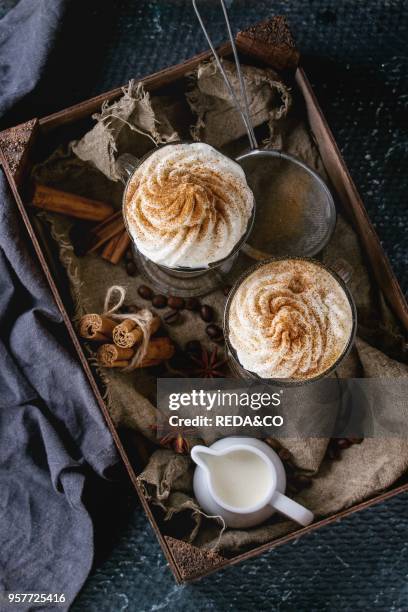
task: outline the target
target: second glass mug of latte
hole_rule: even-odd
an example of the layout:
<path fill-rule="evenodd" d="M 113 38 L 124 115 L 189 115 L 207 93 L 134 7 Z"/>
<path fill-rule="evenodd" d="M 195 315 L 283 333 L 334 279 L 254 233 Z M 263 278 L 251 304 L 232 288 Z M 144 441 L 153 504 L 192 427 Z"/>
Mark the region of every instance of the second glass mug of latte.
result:
<path fill-rule="evenodd" d="M 134 252 L 139 269 L 160 292 L 167 293 L 171 291 L 182 297 L 198 296 L 209 292 L 222 282 L 222 274 L 229 272 L 235 259 L 251 232 L 255 216 L 255 202 L 253 194 L 246 181 L 245 173 L 235 161 L 203 143 L 174 142 L 156 148 L 139 160 L 128 154 L 121 155 L 117 161 L 117 168 L 125 185 L 123 200 L 123 216 L 125 225 L 134 245 Z"/>
<path fill-rule="evenodd" d="M 283 257 L 270 259 L 250 268 L 238 280 L 231 291 L 226 304 L 224 319 L 224 333 L 232 371 L 239 378 L 255 380 L 260 379 L 283 386 L 301 385 L 326 377 L 335 370 L 350 351 L 354 341 L 357 327 L 357 317 L 355 303 L 347 284 L 350 271 L 346 262 L 337 262 L 333 271 L 321 262 L 307 258 Z"/>

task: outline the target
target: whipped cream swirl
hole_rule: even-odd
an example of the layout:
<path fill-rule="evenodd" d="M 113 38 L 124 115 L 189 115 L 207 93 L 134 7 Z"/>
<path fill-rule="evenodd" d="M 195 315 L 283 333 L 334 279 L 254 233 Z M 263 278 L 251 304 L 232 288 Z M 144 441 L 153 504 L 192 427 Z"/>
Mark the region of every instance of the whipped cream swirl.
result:
<path fill-rule="evenodd" d="M 125 215 L 129 231 L 140 252 L 154 262 L 171 267 L 185 267 L 194 268 L 205 267 L 228 256 L 246 232 L 254 205 L 254 196 L 248 185 L 242 168 L 235 162 L 208 145 L 201 143 L 167 145 L 152 153 L 137 169 L 130 180 L 125 197 Z"/>
<path fill-rule="evenodd" d="M 331 274 L 318 264 L 305 260 L 288 259 L 269 262 L 257 269 L 244 280 L 232 298 L 228 318 L 230 343 L 235 350 L 239 361 L 245 369 L 263 378 L 286 379 L 303 379 L 314 378 L 329 369 L 343 353 L 351 336 L 353 324 L 353 315 L 349 301 L 342 287 Z"/>

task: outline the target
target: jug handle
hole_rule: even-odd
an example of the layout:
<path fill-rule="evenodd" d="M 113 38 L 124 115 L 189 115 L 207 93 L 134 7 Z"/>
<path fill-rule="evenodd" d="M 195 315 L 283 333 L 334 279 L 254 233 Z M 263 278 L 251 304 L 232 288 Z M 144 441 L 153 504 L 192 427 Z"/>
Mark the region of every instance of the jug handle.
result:
<path fill-rule="evenodd" d="M 275 509 L 282 514 L 305 527 L 312 523 L 314 519 L 314 516 L 312 512 L 300 504 L 281 493 L 276 491 L 269 503 Z"/>

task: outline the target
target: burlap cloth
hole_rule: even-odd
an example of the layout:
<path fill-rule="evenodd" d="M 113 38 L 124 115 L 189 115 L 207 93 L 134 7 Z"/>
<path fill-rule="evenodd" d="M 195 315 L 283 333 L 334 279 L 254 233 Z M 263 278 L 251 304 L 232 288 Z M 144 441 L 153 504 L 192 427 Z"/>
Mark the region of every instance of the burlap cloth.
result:
<path fill-rule="evenodd" d="M 94 127 L 80 139 L 56 150 L 52 156 L 34 169 L 34 176 L 41 182 L 120 206 L 123 189 L 115 165 L 116 157 L 126 151 L 140 157 L 154 145 L 181 139 L 200 139 L 234 156 L 248 147 L 241 121 L 212 62 L 201 66 L 186 79 L 185 91 L 172 95 L 150 97 L 140 84 L 131 83 L 117 102 L 104 105 Z M 299 468 L 314 476 L 312 486 L 296 497 L 319 516 L 329 515 L 368 497 L 389 486 L 405 472 L 408 466 L 408 445 L 406 439 L 368 439 L 344 451 L 340 462 L 325 459 L 328 439 L 300 439 L 284 441 Z M 368 272 L 357 236 L 340 213 L 334 235 L 321 259 L 330 265 L 341 257 L 350 263 L 354 271 L 350 287 L 357 305 L 359 320 L 358 337 L 352 352 L 337 371 L 341 377 L 408 377 L 405 338 L 397 322 Z M 139 478 L 150 501 L 163 509 L 167 533 L 201 546 L 216 548 L 222 554 L 230 556 L 266 542 L 295 529 L 295 524 L 277 517 L 260 527 L 244 531 L 224 529 L 221 521 L 204 516 L 192 495 L 192 464 L 190 459 L 166 449 L 160 449 L 153 453 L 147 466 Z M 322 163 L 307 126 L 302 101 L 296 90 L 290 91 L 272 70 L 244 67 L 245 80 L 248 88 L 252 121 L 263 133 L 265 147 L 280 147 L 305 161 L 327 180 Z M 113 266 L 96 255 L 76 257 L 69 236 L 72 222 L 63 216 L 40 213 L 59 246 L 61 259 L 69 278 L 76 319 L 86 312 L 101 312 L 108 285 L 117 284 L 127 287 L 127 304 L 145 305 L 136 292 L 142 278 L 129 278 L 123 265 Z M 125 374 L 112 370 L 98 372 L 104 384 L 106 402 L 117 427 L 136 430 L 154 442 L 156 417 L 155 398 L 157 381 L 147 369 Z M 210 348 L 204 325 L 197 325 L 197 315 L 184 311 L 182 323 L 170 329 L 171 337 L 182 346 L 189 340 L 197 339 Z M 213 306 L 221 322 L 225 298 L 219 289 L 204 299 Z M 231 277 L 253 262 L 242 253 Z M 234 69 L 226 61 L 226 67 L 236 84 Z"/>

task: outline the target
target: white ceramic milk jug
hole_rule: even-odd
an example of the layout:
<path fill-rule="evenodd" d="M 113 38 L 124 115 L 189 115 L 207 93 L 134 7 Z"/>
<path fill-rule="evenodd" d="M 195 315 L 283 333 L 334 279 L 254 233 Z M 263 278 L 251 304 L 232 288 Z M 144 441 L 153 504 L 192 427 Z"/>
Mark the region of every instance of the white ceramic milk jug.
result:
<path fill-rule="evenodd" d="M 276 511 L 304 526 L 310 524 L 314 517 L 310 511 L 285 495 L 286 483 L 286 476 L 283 464 L 276 452 L 265 443 L 255 438 L 243 437 L 228 437 L 215 442 L 211 447 L 195 446 L 191 452 L 191 457 L 197 465 L 194 475 L 194 490 L 196 498 L 203 510 L 210 516 L 222 516 L 227 526 L 234 528 L 248 528 L 262 523 Z"/>

